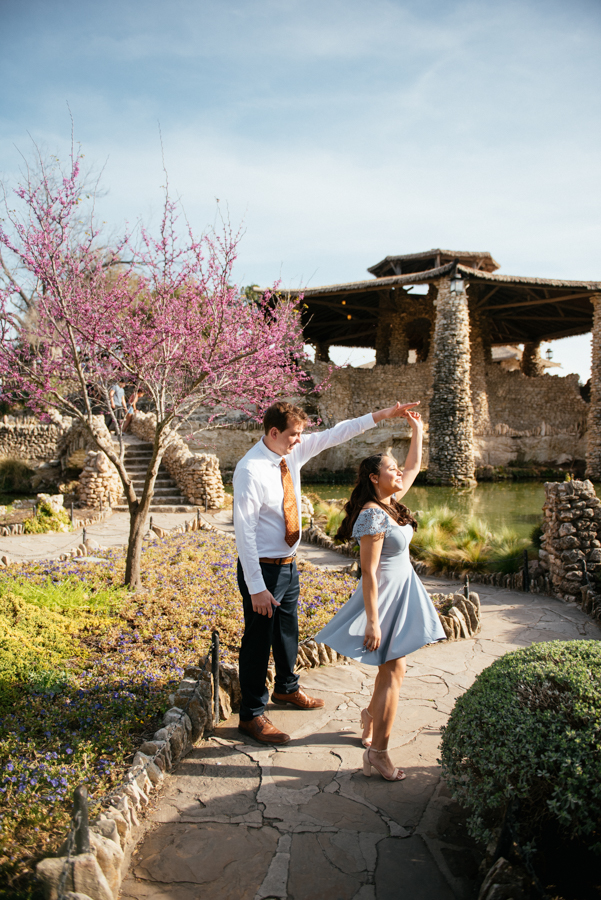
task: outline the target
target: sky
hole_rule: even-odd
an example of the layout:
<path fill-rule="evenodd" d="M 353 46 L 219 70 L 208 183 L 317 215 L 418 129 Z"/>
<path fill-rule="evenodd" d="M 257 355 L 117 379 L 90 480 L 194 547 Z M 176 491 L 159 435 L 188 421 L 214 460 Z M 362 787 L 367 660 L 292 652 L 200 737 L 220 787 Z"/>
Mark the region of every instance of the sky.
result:
<path fill-rule="evenodd" d="M 73 115 L 75 135 L 92 170 L 102 173 L 103 194 L 98 208 L 108 227 L 119 232 L 126 221 L 156 222 L 162 201 L 163 153 L 172 192 L 180 197 L 188 219 L 199 233 L 223 217 L 244 230 L 236 275 L 241 284 L 311 286 L 364 278 L 368 267 L 385 256 L 431 249 L 489 250 L 507 274 L 601 281 L 600 168 L 601 3 L 597 0 L 329 0 L 102 0 L 0 0 L 0 177 L 12 185 L 34 141 L 47 153 L 67 154 Z M 590 336 L 553 342 L 554 359 L 586 381 L 590 373 Z"/>

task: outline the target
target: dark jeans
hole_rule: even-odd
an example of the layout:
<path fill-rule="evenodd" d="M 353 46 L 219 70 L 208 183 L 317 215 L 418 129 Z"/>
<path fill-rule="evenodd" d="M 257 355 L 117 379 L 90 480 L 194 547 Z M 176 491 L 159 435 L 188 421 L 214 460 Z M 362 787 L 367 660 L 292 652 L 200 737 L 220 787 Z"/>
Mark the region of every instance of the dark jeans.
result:
<path fill-rule="evenodd" d="M 262 714 L 269 697 L 266 682 L 270 651 L 273 650 L 276 674 L 274 690 L 278 693 L 292 693 L 297 690 L 299 678 L 294 672 L 298 651 L 298 624 L 297 607 L 299 592 L 299 582 L 296 564 L 280 565 L 260 563 L 266 587 L 281 605 L 274 609 L 272 618 L 254 612 L 240 561 L 238 561 L 237 572 L 239 589 L 242 595 L 245 625 L 239 656 L 239 668 L 242 699 L 239 719 L 247 721 Z"/>

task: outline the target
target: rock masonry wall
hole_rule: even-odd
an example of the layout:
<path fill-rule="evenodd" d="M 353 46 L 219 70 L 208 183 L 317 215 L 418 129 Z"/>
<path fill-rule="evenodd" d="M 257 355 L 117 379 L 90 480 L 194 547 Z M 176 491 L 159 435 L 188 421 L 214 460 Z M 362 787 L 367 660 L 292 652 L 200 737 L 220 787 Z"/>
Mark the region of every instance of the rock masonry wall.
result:
<path fill-rule="evenodd" d="M 43 424 L 32 417 L 26 422 L 9 422 L 0 424 L 0 457 L 13 458 L 33 462 L 46 462 L 57 458 L 62 440 L 72 425 L 72 420 L 68 418 L 48 424 Z"/>
<path fill-rule="evenodd" d="M 90 509 L 104 509 L 118 505 L 123 489 L 121 480 L 114 466 L 102 451 L 88 451 L 79 480 L 78 500 L 81 506 Z"/>
<path fill-rule="evenodd" d="M 592 481 L 586 480 L 545 484 L 545 495 L 543 533 L 539 555 L 540 565 L 548 574 L 550 588 L 552 593 L 568 602 L 581 602 L 582 590 L 587 584 L 586 571 L 591 577 L 601 570 L 601 542 L 598 538 L 601 530 L 601 501 L 597 498 Z"/>
<path fill-rule="evenodd" d="M 194 505 L 215 509 L 223 506 L 225 496 L 218 458 L 213 454 L 195 454 L 177 432 L 172 432 L 163 457 L 163 462 L 185 497 Z M 153 442 L 156 428 L 156 418 L 154 414 L 138 411 L 132 422 L 131 430 L 134 435 L 146 441 Z"/>
<path fill-rule="evenodd" d="M 115 468 L 104 452 L 94 449 L 88 450 L 84 460 L 84 465 L 79 477 L 78 499 L 80 506 L 90 509 L 106 509 L 118 504 L 123 491 L 121 480 Z M 84 448 L 92 443 L 84 426 L 76 422 L 65 438 L 64 445 L 65 453 L 69 456 L 83 444 Z M 98 432 L 108 443 L 112 443 L 112 437 L 107 427 L 103 416 L 95 416 L 95 426 Z"/>

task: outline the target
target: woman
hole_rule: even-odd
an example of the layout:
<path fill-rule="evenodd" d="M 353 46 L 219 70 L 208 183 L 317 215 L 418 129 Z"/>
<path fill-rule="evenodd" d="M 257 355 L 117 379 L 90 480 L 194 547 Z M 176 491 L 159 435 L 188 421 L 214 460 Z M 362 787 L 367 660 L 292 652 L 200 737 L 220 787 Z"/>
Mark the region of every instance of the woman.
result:
<path fill-rule="evenodd" d="M 372 766 L 387 780 L 398 781 L 405 779 L 405 773 L 392 765 L 388 752 L 388 744 L 398 704 L 399 692 L 406 670 L 405 656 L 428 643 L 446 638 L 433 604 L 410 563 L 409 544 L 417 524 L 409 510 L 397 500 L 407 492 L 420 470 L 423 427 L 420 414 L 409 409 L 405 414 L 412 428 L 412 438 L 403 474 L 392 457 L 380 454 L 364 459 L 360 465 L 357 483 L 345 508 L 346 515 L 336 537 L 347 541 L 353 536 L 360 542 L 361 582 L 351 598 L 316 637 L 340 653 L 367 664 L 379 666 L 371 701 L 368 707 L 361 711 L 362 742 L 365 747 L 363 766 L 365 775 L 370 775 Z"/>
<path fill-rule="evenodd" d="M 122 431 L 126 433 L 137 411 L 137 404 L 144 394 L 144 388 L 136 388 L 128 399 L 127 412 Z"/>

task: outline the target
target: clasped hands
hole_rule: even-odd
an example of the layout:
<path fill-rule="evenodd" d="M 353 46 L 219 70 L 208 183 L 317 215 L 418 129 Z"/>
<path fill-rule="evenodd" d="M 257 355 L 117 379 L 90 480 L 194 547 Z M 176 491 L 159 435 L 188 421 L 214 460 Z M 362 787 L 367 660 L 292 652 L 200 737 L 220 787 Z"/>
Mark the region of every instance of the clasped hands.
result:
<path fill-rule="evenodd" d="M 412 427 L 419 427 L 422 423 L 420 414 L 412 408 L 419 405 L 419 401 L 404 403 L 404 404 L 399 401 L 393 406 L 372 413 L 374 420 L 376 424 L 383 420 L 401 417 L 406 418 Z"/>

